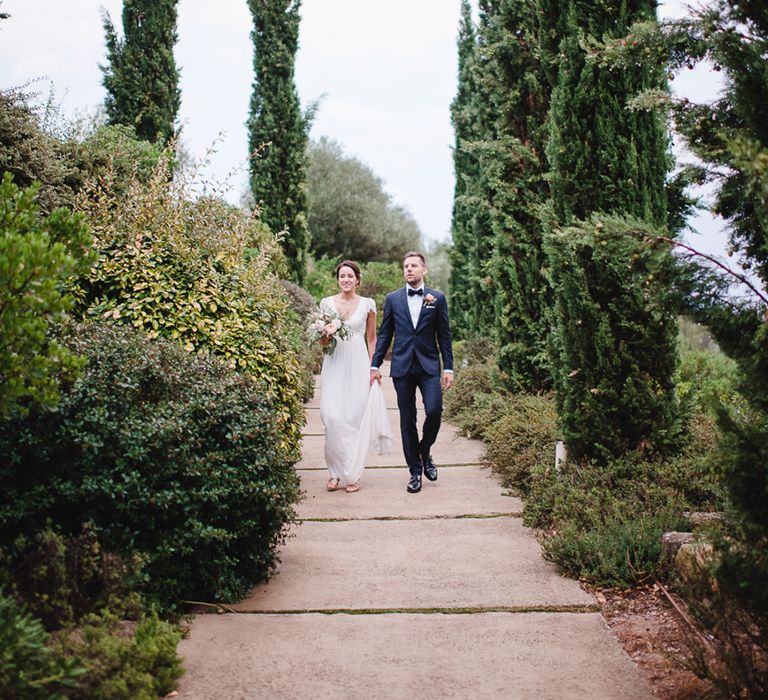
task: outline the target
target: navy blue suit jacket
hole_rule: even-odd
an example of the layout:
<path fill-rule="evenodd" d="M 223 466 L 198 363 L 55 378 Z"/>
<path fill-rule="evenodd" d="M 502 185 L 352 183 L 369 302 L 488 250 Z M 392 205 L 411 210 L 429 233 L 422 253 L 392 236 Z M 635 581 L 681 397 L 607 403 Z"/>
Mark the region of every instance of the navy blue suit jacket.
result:
<path fill-rule="evenodd" d="M 379 330 L 375 352 L 372 359 L 372 366 L 380 368 L 394 335 L 394 345 L 391 366 L 391 376 L 395 378 L 405 376 L 411 368 L 415 356 L 425 375 L 440 376 L 440 356 L 445 369 L 453 370 L 452 340 L 446 296 L 441 292 L 425 287 L 424 292 L 425 297 L 430 294 L 435 298 L 434 304 L 428 305 L 423 302 L 416 328 L 414 330 L 408 305 L 406 288 L 404 287 L 387 295 L 385 299 L 382 319 Z"/>

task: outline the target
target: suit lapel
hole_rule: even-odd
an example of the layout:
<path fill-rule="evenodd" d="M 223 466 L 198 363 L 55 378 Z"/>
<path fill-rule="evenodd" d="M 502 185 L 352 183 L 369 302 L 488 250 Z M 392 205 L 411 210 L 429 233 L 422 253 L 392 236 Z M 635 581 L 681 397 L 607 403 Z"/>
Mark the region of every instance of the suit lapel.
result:
<path fill-rule="evenodd" d="M 411 320 L 410 311 L 408 303 L 408 299 L 407 292 L 405 288 L 401 288 L 399 296 L 401 308 L 405 321 L 408 325 L 408 327 L 412 329 L 413 327 Z"/>

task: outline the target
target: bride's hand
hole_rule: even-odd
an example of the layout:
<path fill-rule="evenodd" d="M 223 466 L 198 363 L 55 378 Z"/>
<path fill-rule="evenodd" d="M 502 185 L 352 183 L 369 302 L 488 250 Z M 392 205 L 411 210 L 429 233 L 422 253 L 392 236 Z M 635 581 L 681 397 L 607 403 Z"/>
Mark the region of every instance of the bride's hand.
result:
<path fill-rule="evenodd" d="M 319 343 L 322 347 L 327 347 L 331 344 L 331 340 L 328 336 L 324 336 L 320 338 Z"/>

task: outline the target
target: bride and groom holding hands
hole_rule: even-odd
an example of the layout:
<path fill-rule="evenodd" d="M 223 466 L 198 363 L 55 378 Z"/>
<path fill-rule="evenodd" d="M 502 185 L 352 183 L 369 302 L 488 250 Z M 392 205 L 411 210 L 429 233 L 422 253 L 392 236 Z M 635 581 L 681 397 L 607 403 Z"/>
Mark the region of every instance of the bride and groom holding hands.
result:
<path fill-rule="evenodd" d="M 322 389 L 320 411 L 326 432 L 325 457 L 330 476 L 326 489 L 333 492 L 343 486 L 348 493 L 357 491 L 369 449 L 388 453 L 392 441 L 389 421 L 381 388 L 381 366 L 394 338 L 390 372 L 397 396 L 403 451 L 410 475 L 407 487 L 408 493 L 418 493 L 422 487 L 422 477 L 434 482 L 439 477 L 430 452 L 440 430 L 442 410 L 442 391 L 450 388 L 453 378 L 453 363 L 450 326 L 445 294 L 425 286 L 426 260 L 421 253 L 412 251 L 405 254 L 403 260 L 404 286 L 386 296 L 378 337 L 376 333 L 376 305 L 372 299 L 361 297 L 355 292 L 361 281 L 360 267 L 352 261 L 344 261 L 336 267 L 336 277 L 340 292 L 321 301 L 321 312 L 335 314 L 348 325 L 348 337 L 338 341 L 335 351 L 325 357 L 321 374 Z M 421 393 L 425 416 L 420 439 L 417 424 L 416 389 Z"/>

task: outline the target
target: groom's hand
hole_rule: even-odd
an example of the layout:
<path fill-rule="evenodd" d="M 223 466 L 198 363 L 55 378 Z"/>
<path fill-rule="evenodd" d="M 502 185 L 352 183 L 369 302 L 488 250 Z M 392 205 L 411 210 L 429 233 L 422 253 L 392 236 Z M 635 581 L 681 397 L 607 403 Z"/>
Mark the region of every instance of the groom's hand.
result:
<path fill-rule="evenodd" d="M 376 381 L 381 382 L 382 375 L 381 375 L 380 371 L 376 370 L 371 370 L 370 373 L 370 385 L 371 385 Z"/>
<path fill-rule="evenodd" d="M 448 372 L 443 374 L 442 381 L 442 385 L 444 390 L 448 390 L 452 386 L 453 380 L 453 373 Z"/>

